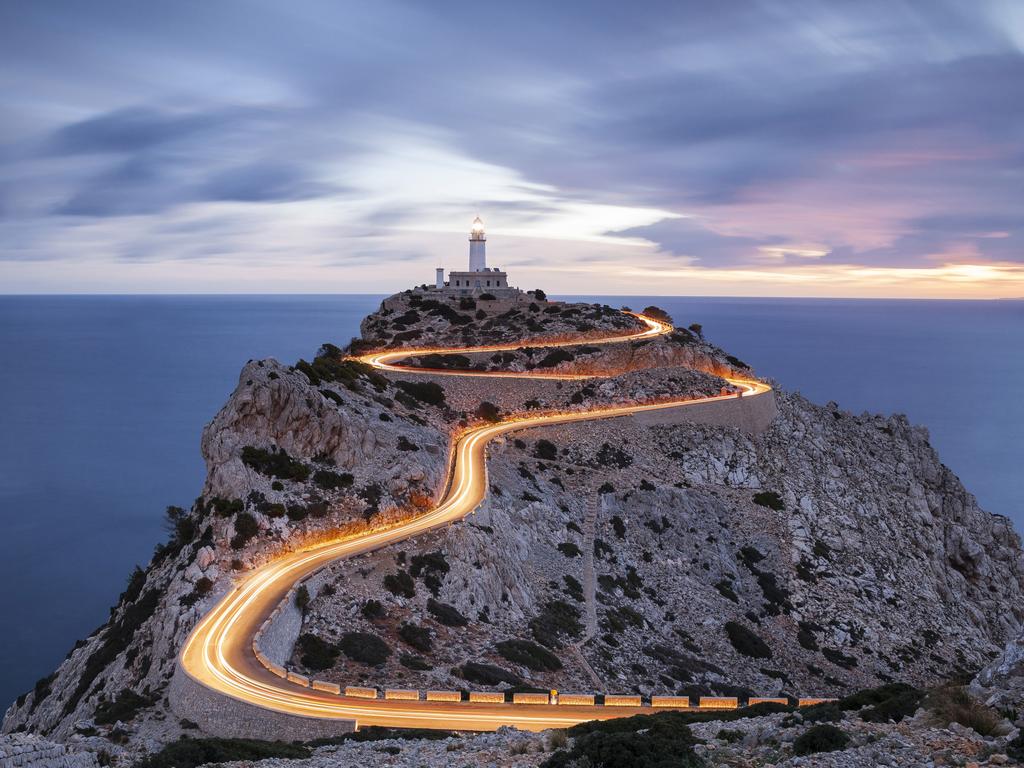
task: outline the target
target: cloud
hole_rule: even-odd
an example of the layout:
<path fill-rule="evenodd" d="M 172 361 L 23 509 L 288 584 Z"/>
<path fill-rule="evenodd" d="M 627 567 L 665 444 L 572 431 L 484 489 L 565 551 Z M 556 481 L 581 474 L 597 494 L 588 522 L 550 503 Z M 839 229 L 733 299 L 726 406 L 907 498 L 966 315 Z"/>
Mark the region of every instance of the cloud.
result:
<path fill-rule="evenodd" d="M 59 282 L 84 262 L 116 285 L 130 265 L 185 261 L 194 276 L 233 268 L 232 251 L 272 264 L 357 272 L 379 255 L 410 268 L 460 260 L 467 219 L 482 212 L 504 264 L 516 265 L 532 280 L 578 286 L 589 269 L 599 290 L 616 290 L 629 269 L 687 270 L 687 279 L 732 286 L 746 273 L 784 275 L 759 282 L 767 290 L 796 281 L 826 292 L 831 279 L 850 285 L 851 270 L 900 270 L 900 281 L 957 284 L 928 269 L 1021 262 L 1024 101 L 1016 97 L 1024 74 L 1017 13 L 1008 2 L 977 7 L 950 0 L 908 5 L 874 0 L 840 6 L 810 0 L 795 5 L 656 2 L 642 7 L 525 1 L 513 7 L 457 1 L 434 8 L 389 0 L 368 5 L 309 0 L 281 5 L 183 4 L 148 10 L 33 3 L 0 28 L 0 60 L 10 79 L 0 129 L 0 239 L 0 264 L 50 265 L 29 283 Z M 353 284 L 389 291 L 402 276 L 369 270 Z M 1001 266 L 991 284 L 1006 286 Z"/>

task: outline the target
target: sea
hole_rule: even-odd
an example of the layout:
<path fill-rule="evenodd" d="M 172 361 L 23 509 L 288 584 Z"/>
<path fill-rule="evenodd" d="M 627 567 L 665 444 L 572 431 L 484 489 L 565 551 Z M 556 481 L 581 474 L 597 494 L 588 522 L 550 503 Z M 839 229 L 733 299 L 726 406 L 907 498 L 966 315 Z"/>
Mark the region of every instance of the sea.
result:
<path fill-rule="evenodd" d="M 378 306 L 382 295 L 127 296 L 0 296 L 0 628 L 0 709 L 56 667 L 74 643 L 104 622 L 135 564 L 146 564 L 155 544 L 164 539 L 163 512 L 167 505 L 189 506 L 200 491 L 205 471 L 199 449 L 201 431 L 233 390 L 246 360 L 272 357 L 288 364 L 312 356 L 323 341 L 342 345 L 358 334 L 359 321 Z M 702 324 L 705 336 L 780 384 L 821 404 L 833 400 L 852 412 L 906 413 L 913 422 L 927 427 L 943 461 L 957 473 L 986 510 L 1008 516 L 1024 531 L 1024 399 L 1024 301 L 942 301 L 566 296 L 560 298 L 640 308 L 655 304 L 670 313 L 678 325 Z"/>

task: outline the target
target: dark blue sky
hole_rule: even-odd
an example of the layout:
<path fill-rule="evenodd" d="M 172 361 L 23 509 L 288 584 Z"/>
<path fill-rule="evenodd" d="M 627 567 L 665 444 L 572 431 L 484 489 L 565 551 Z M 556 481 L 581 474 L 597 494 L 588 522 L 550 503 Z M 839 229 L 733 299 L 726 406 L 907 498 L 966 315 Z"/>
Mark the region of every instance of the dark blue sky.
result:
<path fill-rule="evenodd" d="M 431 279 L 434 265 L 462 266 L 469 221 L 479 212 L 488 224 L 491 263 L 508 268 L 515 283 L 561 292 L 920 296 L 1024 296 L 1024 2 L 690 2 L 646 3 L 276 2 L 41 2 L 0 4 L 0 282 L 7 291 L 386 291 Z"/>

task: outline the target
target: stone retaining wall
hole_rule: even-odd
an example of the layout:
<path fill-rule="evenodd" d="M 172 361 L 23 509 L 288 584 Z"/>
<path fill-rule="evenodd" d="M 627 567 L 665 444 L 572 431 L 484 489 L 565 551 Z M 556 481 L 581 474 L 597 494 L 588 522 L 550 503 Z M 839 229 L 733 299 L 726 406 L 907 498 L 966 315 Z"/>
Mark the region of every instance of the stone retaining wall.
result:
<path fill-rule="evenodd" d="M 778 413 L 774 392 L 770 391 L 758 394 L 694 404 L 682 407 L 639 412 L 631 416 L 637 423 L 646 425 L 699 424 L 712 426 L 733 427 L 754 435 L 758 434 L 766 430 Z"/>
<path fill-rule="evenodd" d="M 51 742 L 37 735 L 25 733 L 15 733 L 0 737 L 0 768 L 97 768 L 98 764 L 96 755 L 87 751 L 76 752 L 62 744 Z"/>
<path fill-rule="evenodd" d="M 172 710 L 178 717 L 196 722 L 205 734 L 222 738 L 257 738 L 269 740 L 300 741 L 333 737 L 353 731 L 356 725 L 355 720 L 316 718 L 288 714 L 256 706 L 213 690 L 192 679 L 179 665 L 170 683 L 169 698 Z"/>

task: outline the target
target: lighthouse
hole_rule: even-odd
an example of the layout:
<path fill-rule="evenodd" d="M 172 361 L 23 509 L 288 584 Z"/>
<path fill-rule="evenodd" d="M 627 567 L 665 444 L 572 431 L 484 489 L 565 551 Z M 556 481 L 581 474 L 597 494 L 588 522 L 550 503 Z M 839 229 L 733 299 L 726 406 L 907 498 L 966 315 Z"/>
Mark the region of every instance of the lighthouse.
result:
<path fill-rule="evenodd" d="M 486 271 L 486 237 L 482 220 L 478 215 L 473 221 L 469 239 L 470 243 L 469 272 L 481 272 Z"/>
<path fill-rule="evenodd" d="M 486 300 L 505 299 L 517 299 L 521 294 L 519 289 L 508 286 L 507 273 L 498 268 L 488 267 L 486 261 L 486 235 L 482 219 L 478 215 L 472 222 L 469 238 L 470 249 L 468 270 L 464 271 L 453 270 L 449 272 L 448 281 L 444 282 L 444 271 L 441 266 L 436 269 L 434 290 L 441 291 L 448 295 L 464 297 L 481 296 Z"/>

